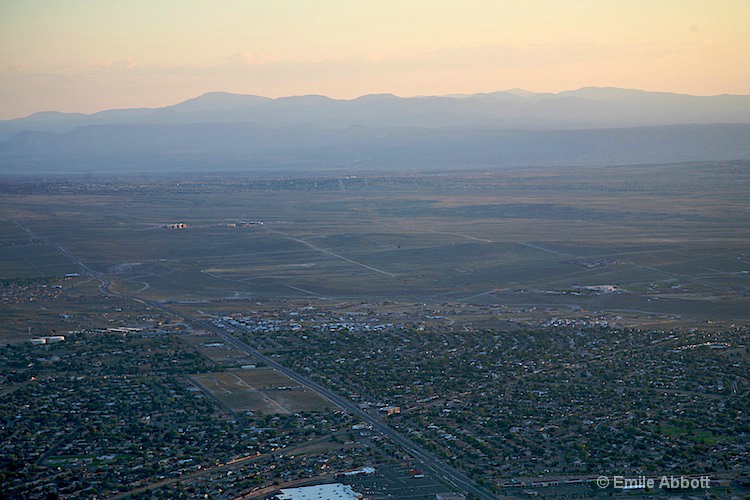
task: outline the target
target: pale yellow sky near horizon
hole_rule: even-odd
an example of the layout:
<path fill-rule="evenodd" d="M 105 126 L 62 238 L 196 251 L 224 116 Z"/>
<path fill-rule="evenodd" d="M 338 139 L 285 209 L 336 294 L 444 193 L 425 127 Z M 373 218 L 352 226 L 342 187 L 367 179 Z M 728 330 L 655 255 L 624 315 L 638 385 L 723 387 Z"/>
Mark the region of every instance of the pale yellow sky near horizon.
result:
<path fill-rule="evenodd" d="M 391 0 L 369 1 L 347 0 L 206 1 L 190 0 L 0 0 L 0 120 L 47 110 L 89 113 L 105 109 L 169 105 L 214 90 L 279 97 L 284 95 L 321 94 L 336 98 L 351 98 L 370 93 L 393 93 L 401 96 L 486 92 L 512 88 L 552 92 L 588 86 L 610 86 L 701 95 L 750 94 L 750 0 L 617 0 L 496 1 L 484 0 Z"/>

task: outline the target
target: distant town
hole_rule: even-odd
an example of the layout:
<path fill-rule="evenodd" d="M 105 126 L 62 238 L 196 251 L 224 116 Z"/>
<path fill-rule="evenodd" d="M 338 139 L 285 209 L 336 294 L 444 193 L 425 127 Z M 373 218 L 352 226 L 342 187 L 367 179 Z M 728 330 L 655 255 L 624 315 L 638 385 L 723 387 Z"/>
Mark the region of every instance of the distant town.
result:
<path fill-rule="evenodd" d="M 196 323 L 185 317 L 151 317 L 135 311 L 90 327 L 2 347 L 4 491 L 15 497 L 63 496 L 130 497 L 210 494 L 214 498 L 260 498 L 280 490 L 278 498 L 293 498 L 311 484 L 344 484 L 352 497 L 392 494 L 457 498 L 462 490 L 361 418 L 226 339 L 238 339 L 313 382 L 336 392 L 437 458 L 472 477 L 492 495 L 540 494 L 553 491 L 585 496 L 599 493 L 594 481 L 600 476 L 656 476 L 662 471 L 701 471 L 709 476 L 712 492 L 742 488 L 742 470 L 750 461 L 750 447 L 740 437 L 750 426 L 745 412 L 750 333 L 746 327 L 718 333 L 696 331 L 673 333 L 612 326 L 604 318 L 551 318 L 531 324 L 511 319 L 528 311 L 494 307 L 492 313 L 515 324 L 513 332 L 471 327 L 472 318 L 488 313 L 482 307 L 452 304 L 431 307 L 399 303 L 341 304 L 335 308 L 282 302 L 258 303 L 252 311 L 207 313 Z"/>
<path fill-rule="evenodd" d="M 437 499 L 657 497 L 742 498 L 750 494 L 750 321 L 748 310 L 747 220 L 740 209 L 749 187 L 743 176 L 722 177 L 724 171 L 742 171 L 744 164 L 710 164 L 525 171 L 513 177 L 481 171 L 438 173 L 239 178 L 126 179 L 0 183 L 11 218 L 0 219 L 0 496 L 19 499 L 130 498 L 300 499 L 304 498 Z M 722 180 L 721 195 L 700 190 L 708 170 Z"/>

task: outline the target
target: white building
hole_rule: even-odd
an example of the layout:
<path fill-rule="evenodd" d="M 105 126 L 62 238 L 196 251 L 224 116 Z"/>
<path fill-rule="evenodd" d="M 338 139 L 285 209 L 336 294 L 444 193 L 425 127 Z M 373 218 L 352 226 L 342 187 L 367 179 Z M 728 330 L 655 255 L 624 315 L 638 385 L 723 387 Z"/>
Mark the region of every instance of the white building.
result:
<path fill-rule="evenodd" d="M 352 499 L 350 500 L 362 499 L 361 495 L 355 493 L 351 486 L 338 483 L 320 485 L 295 488 L 281 489 L 281 493 L 275 497 L 279 500 L 335 500 L 340 499 L 345 500 Z"/>

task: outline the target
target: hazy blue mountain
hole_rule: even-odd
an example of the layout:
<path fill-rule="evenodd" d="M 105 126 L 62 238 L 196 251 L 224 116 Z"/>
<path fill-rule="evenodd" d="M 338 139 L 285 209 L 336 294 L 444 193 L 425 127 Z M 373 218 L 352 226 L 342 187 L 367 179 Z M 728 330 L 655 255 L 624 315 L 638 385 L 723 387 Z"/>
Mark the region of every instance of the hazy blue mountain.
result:
<path fill-rule="evenodd" d="M 297 169 L 320 165 L 329 168 L 462 168 L 528 165 L 613 164 L 750 159 L 750 96 L 723 96 L 703 97 L 607 88 L 586 88 L 557 94 L 539 94 L 516 89 L 484 94 L 403 98 L 388 94 L 369 95 L 346 101 L 313 95 L 271 99 L 257 96 L 212 92 L 169 107 L 113 110 L 92 114 L 38 113 L 22 119 L 0 122 L 0 173 L 127 172 L 173 170 L 231 170 L 264 167 Z"/>
<path fill-rule="evenodd" d="M 537 131 L 531 130 L 503 130 L 480 128 L 384 128 L 352 127 L 341 129 L 298 127 L 271 128 L 248 124 L 210 124 L 162 125 L 101 125 L 82 127 L 65 133 L 23 132 L 0 144 L 0 162 L 3 174 L 131 173 L 136 172 L 272 170 L 298 171 L 314 168 L 335 169 L 353 172 L 390 169 L 499 168 L 506 166 L 607 165 L 746 159 L 750 159 L 750 125 L 736 124 L 712 125 L 691 125 L 605 129 Z"/>
<path fill-rule="evenodd" d="M 750 123 L 750 96 L 725 95 L 705 97 L 612 88 L 584 88 L 557 94 L 536 93 L 515 89 L 483 94 L 402 98 L 392 95 L 370 95 L 350 100 L 339 100 L 321 96 L 296 96 L 273 99 L 258 96 L 212 92 L 169 107 L 113 110 L 92 114 L 39 113 L 16 120 L 0 121 L 0 141 L 22 131 L 66 132 L 78 127 L 91 125 L 140 124 L 249 123 L 272 127 L 303 126 L 326 128 L 339 128 L 357 125 L 372 127 L 479 127 L 509 129 L 567 129 L 722 123 Z"/>
<path fill-rule="evenodd" d="M 273 100 L 269 98 L 253 95 L 237 94 L 222 92 L 210 92 L 185 101 L 181 103 L 161 109 L 172 110 L 184 113 L 219 110 L 231 110 L 238 109 L 248 110 L 262 103 Z"/>

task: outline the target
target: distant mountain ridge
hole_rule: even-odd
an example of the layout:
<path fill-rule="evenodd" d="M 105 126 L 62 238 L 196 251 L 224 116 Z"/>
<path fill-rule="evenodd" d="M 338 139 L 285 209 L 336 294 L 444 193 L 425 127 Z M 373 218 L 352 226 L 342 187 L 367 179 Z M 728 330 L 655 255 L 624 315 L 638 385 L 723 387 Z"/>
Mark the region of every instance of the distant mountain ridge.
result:
<path fill-rule="evenodd" d="M 170 171 L 333 168 L 359 171 L 371 168 L 459 168 L 546 165 L 661 163 L 712 160 L 750 159 L 750 96 L 727 95 L 703 97 L 622 89 L 590 87 L 556 94 L 534 93 L 518 89 L 482 94 L 401 98 L 390 94 L 372 94 L 345 101 L 317 95 L 271 98 L 214 91 L 168 107 L 112 110 L 91 114 L 44 112 L 20 119 L 0 122 L 0 174 L 108 172 L 161 172 Z"/>
<path fill-rule="evenodd" d="M 540 130 L 652 126 L 685 124 L 750 123 L 750 95 L 692 96 L 688 95 L 613 88 L 587 87 L 555 94 L 530 92 L 519 89 L 468 95 L 410 97 L 404 98 L 389 94 L 366 95 L 350 100 L 343 100 L 314 95 L 281 97 L 274 99 L 252 95 L 210 92 L 174 105 L 158 108 L 115 109 L 92 114 L 44 112 L 13 120 L 0 121 L 0 142 L 22 131 L 66 132 L 78 127 L 92 125 L 145 124 L 248 123 L 270 127 L 304 126 L 318 128 L 345 128 L 351 126 L 382 127 L 477 127 L 499 129 L 531 129 Z"/>

